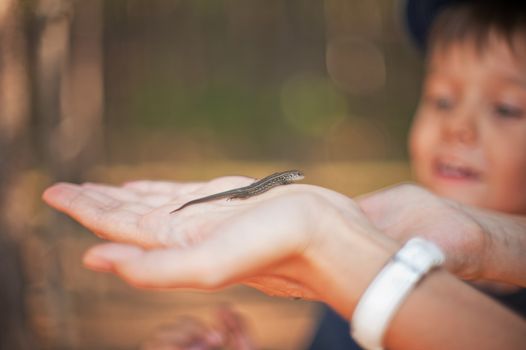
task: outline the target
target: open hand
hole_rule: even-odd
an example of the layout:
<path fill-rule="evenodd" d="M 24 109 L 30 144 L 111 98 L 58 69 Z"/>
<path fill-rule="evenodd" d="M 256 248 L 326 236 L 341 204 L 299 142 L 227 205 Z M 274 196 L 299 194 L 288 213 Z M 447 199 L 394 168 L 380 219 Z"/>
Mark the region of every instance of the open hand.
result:
<path fill-rule="evenodd" d="M 58 184 L 47 189 L 43 197 L 48 204 L 69 215 L 100 237 L 117 242 L 98 245 L 87 252 L 83 262 L 91 269 L 115 273 L 132 285 L 144 288 L 194 288 L 212 290 L 236 283 L 251 285 L 271 295 L 327 300 L 352 297 L 348 290 L 339 294 L 338 290 L 352 286 L 356 298 L 369 281 L 364 278 L 352 282 L 335 277 L 339 275 L 352 275 L 353 270 L 374 274 L 398 245 L 375 229 L 354 201 L 344 195 L 316 186 L 296 184 L 277 187 L 266 193 L 244 200 L 219 200 L 191 206 L 172 214 L 170 212 L 189 200 L 249 184 L 253 179 L 241 177 L 224 177 L 202 183 L 178 183 L 143 181 L 129 183 L 119 187 L 97 184 Z M 382 251 L 370 259 L 372 249 Z"/>

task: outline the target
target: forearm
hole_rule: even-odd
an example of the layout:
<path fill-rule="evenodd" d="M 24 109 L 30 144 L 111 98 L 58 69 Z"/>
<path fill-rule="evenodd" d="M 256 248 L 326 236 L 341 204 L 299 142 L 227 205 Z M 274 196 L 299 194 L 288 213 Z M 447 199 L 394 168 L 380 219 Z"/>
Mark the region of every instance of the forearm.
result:
<path fill-rule="evenodd" d="M 388 349 L 523 349 L 526 343 L 526 323 L 513 313 L 444 270 L 429 272 L 408 296 L 390 324 L 385 340 Z M 350 234 L 345 234 L 344 230 L 336 230 L 334 225 L 332 234 L 341 235 L 336 245 L 329 244 L 321 250 L 320 258 L 315 260 L 315 266 L 323 271 L 317 275 L 325 277 L 312 285 L 320 286 L 321 297 L 347 319 L 351 316 L 362 294 L 394 253 L 400 246 L 370 230 L 367 235 L 363 235 L 364 244 L 354 236 L 351 241 Z M 349 236 L 348 243 L 345 236 Z"/>
<path fill-rule="evenodd" d="M 445 267 L 460 278 L 469 280 L 486 279 L 522 286 L 526 285 L 526 218 L 471 207 L 437 195 L 416 185 L 400 185 L 360 197 L 358 203 L 369 219 L 381 231 L 400 242 L 405 242 L 414 235 L 420 235 L 438 244 L 444 251 L 447 257 Z"/>
<path fill-rule="evenodd" d="M 431 271 L 407 297 L 389 325 L 385 338 L 386 349 L 417 350 L 424 349 L 431 350 L 500 349 L 515 350 L 524 349 L 526 342 L 526 322 L 510 311 L 444 270 Z M 384 253 L 390 249 L 377 249 L 378 255 L 371 257 L 371 264 L 364 264 L 359 267 L 360 273 L 348 271 L 348 278 L 339 276 L 333 290 L 329 287 L 329 283 L 323 285 L 326 292 L 326 301 L 344 317 L 348 319 L 352 314 L 362 294 L 389 258 Z"/>
<path fill-rule="evenodd" d="M 487 239 L 486 249 L 482 263 L 481 278 L 526 287 L 526 217 L 498 213 L 472 208 L 464 208 L 479 224 Z"/>
<path fill-rule="evenodd" d="M 524 349 L 526 342 L 526 322 L 518 316 L 509 311 L 489 298 L 446 272 L 441 270 L 430 273 L 415 289 L 409 296 L 397 313 L 391 324 L 386 335 L 387 348 L 394 349 L 448 349 L 452 350 L 457 349 Z"/>

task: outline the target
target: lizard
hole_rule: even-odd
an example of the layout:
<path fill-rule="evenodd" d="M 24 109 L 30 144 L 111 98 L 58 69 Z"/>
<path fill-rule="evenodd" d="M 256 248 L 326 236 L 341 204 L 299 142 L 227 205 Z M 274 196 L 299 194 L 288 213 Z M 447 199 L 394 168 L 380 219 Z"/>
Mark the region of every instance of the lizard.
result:
<path fill-rule="evenodd" d="M 170 214 L 178 211 L 188 206 L 200 203 L 224 198 L 233 199 L 246 199 L 258 195 L 271 189 L 277 186 L 289 184 L 304 178 L 303 172 L 298 170 L 289 170 L 275 173 L 256 181 L 250 185 L 233 189 L 199 198 L 190 201 L 171 211 Z"/>

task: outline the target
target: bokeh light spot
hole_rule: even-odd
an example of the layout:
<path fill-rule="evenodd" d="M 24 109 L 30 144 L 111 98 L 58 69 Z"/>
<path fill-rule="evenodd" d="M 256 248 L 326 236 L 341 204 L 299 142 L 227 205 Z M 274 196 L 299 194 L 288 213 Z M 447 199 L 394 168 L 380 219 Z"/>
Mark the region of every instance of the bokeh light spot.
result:
<path fill-rule="evenodd" d="M 384 55 L 377 45 L 370 41 L 358 38 L 352 38 L 348 37 L 331 40 L 328 44 L 326 54 L 326 61 L 328 73 L 336 85 L 350 94 L 357 95 L 367 95 L 376 92 L 384 87 L 386 82 L 386 68 Z"/>

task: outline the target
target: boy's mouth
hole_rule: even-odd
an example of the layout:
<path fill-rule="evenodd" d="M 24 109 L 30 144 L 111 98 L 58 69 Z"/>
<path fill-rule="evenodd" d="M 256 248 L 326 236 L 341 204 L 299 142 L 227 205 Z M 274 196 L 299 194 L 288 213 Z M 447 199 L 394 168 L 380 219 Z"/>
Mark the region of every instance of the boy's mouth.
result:
<path fill-rule="evenodd" d="M 435 164 L 435 174 L 442 178 L 452 180 L 463 180 L 468 181 L 479 180 L 481 176 L 479 172 L 474 169 L 473 168 L 459 162 L 451 161 L 438 160 Z"/>

